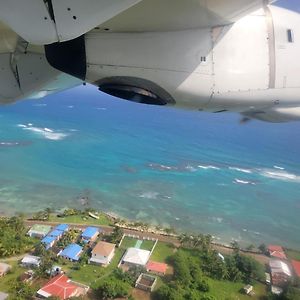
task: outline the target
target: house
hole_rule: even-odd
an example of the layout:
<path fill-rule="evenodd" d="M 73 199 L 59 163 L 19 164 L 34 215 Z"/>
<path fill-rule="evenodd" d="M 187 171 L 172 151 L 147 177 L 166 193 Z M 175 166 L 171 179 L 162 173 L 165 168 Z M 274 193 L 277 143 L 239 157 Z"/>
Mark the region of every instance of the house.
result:
<path fill-rule="evenodd" d="M 61 224 L 57 225 L 54 229 L 54 230 L 58 230 L 64 233 L 65 232 L 69 230 L 69 225 L 67 224 Z"/>
<path fill-rule="evenodd" d="M 248 284 L 249 285 L 247 285 L 243 287 L 243 290 L 246 295 L 251 295 L 249 294 L 253 293 L 253 286 Z"/>
<path fill-rule="evenodd" d="M 58 240 L 63 236 L 64 232 L 60 230 L 55 229 L 49 233 L 48 236 L 53 237 L 55 237 L 56 240 Z"/>
<path fill-rule="evenodd" d="M 50 249 L 52 246 L 53 248 L 53 246 L 57 239 L 55 236 L 48 236 L 44 237 L 41 241 L 41 243 L 45 246 L 46 250 Z"/>
<path fill-rule="evenodd" d="M 51 230 L 51 226 L 38 224 L 34 224 L 30 229 L 27 234 L 31 237 L 42 238 L 46 236 L 50 231 Z"/>
<path fill-rule="evenodd" d="M 0 300 L 4 300 L 8 299 L 9 295 L 5 293 L 0 291 Z"/>
<path fill-rule="evenodd" d="M 59 253 L 59 256 L 61 256 L 72 261 L 78 261 L 82 252 L 82 250 L 83 248 L 77 244 L 71 244 L 64 249 L 64 250 Z"/>
<path fill-rule="evenodd" d="M 25 255 L 23 259 L 21 261 L 21 265 L 24 267 L 30 268 L 34 268 L 39 267 L 40 263 L 40 257 L 31 255 Z"/>
<path fill-rule="evenodd" d="M 157 278 L 153 276 L 148 274 L 145 274 L 141 273 L 136 282 L 135 287 L 145 291 L 152 292 L 156 284 L 157 280 Z"/>
<path fill-rule="evenodd" d="M 11 266 L 9 264 L 3 263 L 0 262 L 0 277 L 1 277 L 8 273 L 11 268 Z"/>
<path fill-rule="evenodd" d="M 59 274 L 53 278 L 43 287 L 39 290 L 37 291 L 37 295 L 42 298 L 48 298 L 52 296 L 63 300 L 66 299 L 73 297 L 78 297 L 82 296 L 86 294 L 89 288 L 88 286 L 72 281 L 65 275 L 63 274 Z"/>
<path fill-rule="evenodd" d="M 282 247 L 278 245 L 269 245 L 268 248 L 268 252 L 271 257 L 282 259 L 287 259 L 287 258 L 284 251 Z"/>
<path fill-rule="evenodd" d="M 291 263 L 294 270 L 295 275 L 300 278 L 300 261 L 292 260 Z"/>
<path fill-rule="evenodd" d="M 104 265 L 108 265 L 111 261 L 114 255 L 115 251 L 115 244 L 110 243 L 102 241 L 101 241 L 97 243 L 97 244 L 93 249 L 91 253 L 91 256 L 90 263 L 92 263 Z"/>
<path fill-rule="evenodd" d="M 83 232 L 81 235 L 81 237 L 83 241 L 83 242 L 88 243 L 91 241 L 95 241 L 97 238 L 99 234 L 99 232 L 98 228 L 94 227 L 87 227 Z"/>
<path fill-rule="evenodd" d="M 167 264 L 153 261 L 149 261 L 146 266 L 146 267 L 147 272 L 153 273 L 159 275 L 165 275 L 165 274 L 167 270 Z"/>
<path fill-rule="evenodd" d="M 141 266 L 145 266 L 147 263 L 149 259 L 150 255 L 150 251 L 137 248 L 128 248 L 122 260 L 122 264 L 125 264 L 129 266 L 134 266 L 138 265 Z"/>
<path fill-rule="evenodd" d="M 284 262 L 280 260 L 277 260 L 273 259 L 271 260 L 270 260 L 269 264 L 271 275 L 272 281 L 272 285 L 278 287 L 282 287 L 286 285 L 286 284 L 290 279 L 292 275 L 291 271 L 288 265 Z"/>

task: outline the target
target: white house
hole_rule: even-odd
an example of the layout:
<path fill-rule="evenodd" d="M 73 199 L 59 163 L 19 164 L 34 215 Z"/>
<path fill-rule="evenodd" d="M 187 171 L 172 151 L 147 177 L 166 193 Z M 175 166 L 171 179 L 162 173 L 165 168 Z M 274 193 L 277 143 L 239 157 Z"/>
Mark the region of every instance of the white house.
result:
<path fill-rule="evenodd" d="M 21 262 L 21 265 L 24 267 L 30 268 L 35 267 L 39 267 L 40 263 L 40 257 L 31 255 L 28 255 L 24 256 L 24 257 Z"/>
<path fill-rule="evenodd" d="M 104 265 L 108 265 L 111 261 L 114 255 L 115 251 L 115 244 L 110 243 L 102 241 L 99 241 L 95 247 L 93 249 L 91 253 L 91 256 L 90 263 L 92 263 Z"/>
<path fill-rule="evenodd" d="M 145 266 L 147 263 L 149 259 L 150 255 L 150 251 L 136 248 L 128 248 L 122 260 L 122 263 L 129 265 L 134 265 Z"/>

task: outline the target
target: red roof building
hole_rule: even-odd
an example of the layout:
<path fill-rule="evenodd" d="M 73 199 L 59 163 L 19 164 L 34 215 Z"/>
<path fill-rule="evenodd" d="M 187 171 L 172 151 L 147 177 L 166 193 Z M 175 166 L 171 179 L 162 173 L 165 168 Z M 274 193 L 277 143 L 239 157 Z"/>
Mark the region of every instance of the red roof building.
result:
<path fill-rule="evenodd" d="M 149 261 L 146 266 L 147 271 L 153 273 L 165 275 L 165 274 L 167 270 L 167 264 L 153 261 Z"/>
<path fill-rule="evenodd" d="M 269 255 L 272 257 L 275 257 L 281 259 L 287 259 L 287 258 L 282 247 L 278 245 L 269 245 L 268 248 Z"/>
<path fill-rule="evenodd" d="M 300 279 L 300 261 L 292 260 L 291 262 L 295 273 Z"/>
<path fill-rule="evenodd" d="M 36 293 L 43 298 L 47 298 L 51 296 L 55 296 L 58 297 L 63 300 L 71 297 L 84 295 L 87 291 L 90 288 L 81 284 L 78 284 L 70 280 L 67 276 L 63 274 L 59 274 L 53 278 L 42 288 Z"/>

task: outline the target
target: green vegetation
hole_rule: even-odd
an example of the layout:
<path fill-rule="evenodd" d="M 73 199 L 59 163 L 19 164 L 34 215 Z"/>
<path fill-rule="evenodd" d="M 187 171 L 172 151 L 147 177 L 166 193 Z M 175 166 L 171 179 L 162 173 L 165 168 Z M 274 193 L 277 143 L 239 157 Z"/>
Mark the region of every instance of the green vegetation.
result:
<path fill-rule="evenodd" d="M 78 267 L 80 268 L 74 269 L 73 267 L 73 263 L 67 262 L 63 267 L 69 277 L 76 281 L 81 282 L 88 285 L 93 285 L 101 279 L 106 277 L 112 273 L 114 269 L 116 269 L 119 262 L 124 253 L 125 252 L 121 249 L 116 249 L 115 254 L 110 264 L 106 267 L 101 267 L 96 265 L 88 264 Z"/>
<path fill-rule="evenodd" d="M 27 236 L 26 237 L 27 229 L 24 225 L 23 219 L 19 217 L 12 217 L 10 218 L 0 218 L 0 257 L 6 257 L 15 255 L 23 253 L 31 249 L 36 242 L 36 240 Z"/>
<path fill-rule="evenodd" d="M 6 293 L 10 291 L 10 283 L 16 280 L 24 271 L 24 269 L 19 266 L 17 261 L 12 261 L 14 262 L 8 261 L 6 263 L 10 264 L 12 267 L 8 274 L 7 273 L 4 277 L 0 278 L 0 291 L 6 292 Z"/>
<path fill-rule="evenodd" d="M 50 215 L 49 220 L 49 221 L 54 222 L 62 222 L 71 224 L 75 224 L 94 225 L 99 226 L 104 225 L 106 226 L 113 225 L 113 221 L 103 213 L 99 213 L 99 219 L 95 219 L 89 216 L 87 212 L 78 212 L 78 214 L 74 215 L 69 215 L 63 216 L 65 215 L 60 216 L 60 217 L 56 215 Z"/>
<path fill-rule="evenodd" d="M 300 251 L 293 250 L 289 249 L 285 249 L 285 253 L 286 253 L 289 259 L 299 260 L 300 262 Z"/>
<path fill-rule="evenodd" d="M 155 241 L 147 240 L 143 240 L 143 242 L 140 247 L 140 249 L 151 251 L 155 243 Z"/>
<path fill-rule="evenodd" d="M 131 237 L 125 236 L 120 246 L 120 248 L 125 249 L 132 247 L 134 247 L 135 246 L 137 241 L 139 240 L 136 239 Z"/>
<path fill-rule="evenodd" d="M 175 248 L 173 244 L 161 242 L 159 241 L 156 245 L 156 246 L 150 258 L 151 260 L 161 262 L 166 262 L 170 256 L 174 254 Z"/>
<path fill-rule="evenodd" d="M 132 280 L 129 275 L 119 270 L 117 270 L 100 282 L 95 290 L 96 291 L 96 295 L 102 299 L 113 299 L 119 297 L 123 297 L 128 296 L 131 289 Z"/>

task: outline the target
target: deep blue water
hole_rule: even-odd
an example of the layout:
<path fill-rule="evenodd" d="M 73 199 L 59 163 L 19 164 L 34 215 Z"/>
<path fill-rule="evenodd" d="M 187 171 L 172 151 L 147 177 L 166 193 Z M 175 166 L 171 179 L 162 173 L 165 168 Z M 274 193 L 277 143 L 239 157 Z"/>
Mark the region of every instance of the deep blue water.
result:
<path fill-rule="evenodd" d="M 39 100 L 19 102 L 13 105 L 0 107 L 0 210 L 7 213 L 38 210 L 47 207 L 60 208 L 68 206 L 81 207 L 80 195 L 89 195 L 90 205 L 126 217 L 194 232 L 199 231 L 212 234 L 221 241 L 228 242 L 233 238 L 245 243 L 273 242 L 300 248 L 300 142 L 299 137 L 300 123 L 272 124 L 255 121 L 239 126 L 239 116 L 234 114 L 209 114 L 128 103 L 102 94 L 90 86 L 77 88 Z"/>

